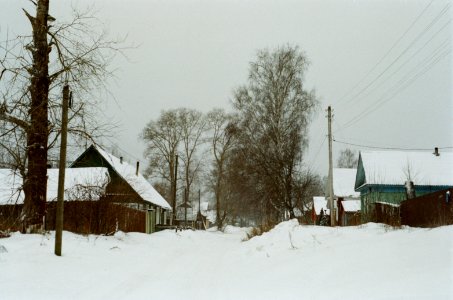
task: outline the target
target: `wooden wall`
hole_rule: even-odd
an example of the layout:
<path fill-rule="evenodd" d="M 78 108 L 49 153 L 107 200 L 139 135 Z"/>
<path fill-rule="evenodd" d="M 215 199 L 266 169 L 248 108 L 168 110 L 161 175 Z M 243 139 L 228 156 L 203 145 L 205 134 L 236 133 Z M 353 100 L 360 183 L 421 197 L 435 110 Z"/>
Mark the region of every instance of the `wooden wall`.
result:
<path fill-rule="evenodd" d="M 416 227 L 434 227 L 453 224 L 453 202 L 451 198 L 453 193 L 453 188 L 440 191 L 412 199 L 401 202 L 401 224 Z M 448 190 L 450 193 L 450 201 L 447 203 L 446 194 Z"/>
<path fill-rule="evenodd" d="M 145 219 L 146 211 L 132 208 L 122 205 L 105 201 L 66 201 L 64 205 L 64 230 L 84 234 L 113 234 L 117 229 L 126 232 L 145 232 Z M 20 213 L 23 205 L 10 205 L 6 206 L 0 206 L 0 230 L 21 231 L 22 227 L 20 220 Z M 55 230 L 56 202 L 50 202 L 47 206 L 47 210 L 45 226 L 45 230 Z"/>

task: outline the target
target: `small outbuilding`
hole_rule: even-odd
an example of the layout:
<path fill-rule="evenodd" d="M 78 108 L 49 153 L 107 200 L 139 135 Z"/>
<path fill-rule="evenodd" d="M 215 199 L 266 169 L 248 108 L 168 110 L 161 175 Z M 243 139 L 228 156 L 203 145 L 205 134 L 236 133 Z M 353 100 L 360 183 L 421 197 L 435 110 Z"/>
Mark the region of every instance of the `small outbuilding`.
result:
<path fill-rule="evenodd" d="M 341 201 L 340 201 L 338 206 L 339 206 L 338 210 L 339 212 L 338 225 L 341 226 L 354 226 L 359 225 L 361 224 L 361 220 L 360 211 L 361 203 L 360 199 L 353 200 L 349 199 Z"/>
<path fill-rule="evenodd" d="M 333 183 L 334 197 L 336 201 L 336 215 L 337 225 L 343 226 L 360 225 L 360 220 L 361 205 L 360 200 L 360 193 L 354 190 L 355 181 L 357 170 L 350 168 L 333 168 Z"/>
<path fill-rule="evenodd" d="M 327 200 L 324 196 L 315 196 L 314 198 L 313 196 L 312 214 L 312 218 L 314 226 L 315 225 L 329 225 L 330 223 L 330 209 L 327 208 L 328 201 Z"/>

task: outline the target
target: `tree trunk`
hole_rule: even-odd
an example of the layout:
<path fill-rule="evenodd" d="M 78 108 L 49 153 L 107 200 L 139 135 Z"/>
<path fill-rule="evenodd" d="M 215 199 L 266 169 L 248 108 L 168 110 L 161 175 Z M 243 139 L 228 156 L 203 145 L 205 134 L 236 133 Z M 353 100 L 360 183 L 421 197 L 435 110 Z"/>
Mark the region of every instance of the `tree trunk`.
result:
<path fill-rule="evenodd" d="M 174 214 L 175 212 L 175 204 L 176 200 L 174 195 L 175 195 L 174 187 L 175 181 L 175 171 L 174 160 L 175 162 L 174 156 L 170 156 L 169 159 L 169 167 L 170 185 L 170 194 L 171 204 L 173 211 Z"/>
<path fill-rule="evenodd" d="M 223 175 L 223 171 L 222 162 L 218 162 L 218 171 L 216 183 L 215 198 L 216 196 L 216 221 L 218 229 L 218 230 L 222 230 L 224 217 L 221 217 L 221 183 Z"/>
<path fill-rule="evenodd" d="M 33 35 L 33 44 L 30 50 L 33 57 L 33 66 L 30 70 L 31 79 L 30 92 L 31 97 L 30 114 L 30 127 L 27 139 L 27 158 L 28 160 L 27 173 L 24 183 L 25 201 L 24 199 L 25 226 L 42 224 L 46 211 L 47 164 L 48 121 L 48 95 L 50 83 L 48 73 L 49 53 L 51 49 L 48 43 L 47 36 L 48 27 L 47 23 L 49 7 L 49 0 L 39 0 L 37 4 L 36 14 L 36 18 L 32 17 L 26 13 L 32 25 Z"/>

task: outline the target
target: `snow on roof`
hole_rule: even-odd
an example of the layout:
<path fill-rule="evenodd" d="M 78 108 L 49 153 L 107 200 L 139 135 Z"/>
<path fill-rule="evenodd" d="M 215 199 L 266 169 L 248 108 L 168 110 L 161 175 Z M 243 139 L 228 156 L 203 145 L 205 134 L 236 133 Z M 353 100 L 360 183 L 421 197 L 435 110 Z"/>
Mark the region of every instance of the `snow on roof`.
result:
<path fill-rule="evenodd" d="M 105 192 L 105 188 L 109 180 L 108 172 L 107 168 L 99 167 L 94 168 L 79 168 L 73 169 L 67 168 L 65 171 L 65 182 L 64 187 L 65 191 L 64 198 L 65 201 L 76 200 L 99 200 L 99 197 Z M 24 200 L 24 195 L 22 189 L 23 180 L 20 174 L 10 169 L 0 169 L 0 204 L 22 204 Z M 48 169 L 47 172 L 48 179 L 47 184 L 47 201 L 57 201 L 58 179 L 59 169 Z"/>
<path fill-rule="evenodd" d="M 210 223 L 215 223 L 216 221 L 216 211 L 214 210 L 208 210 L 204 215 Z"/>
<path fill-rule="evenodd" d="M 448 186 L 453 186 L 453 152 L 441 152 L 439 156 L 435 156 L 432 152 L 385 151 L 362 151 L 360 154 L 365 174 L 367 184 L 377 184 L 402 185 L 410 178 L 417 185 Z"/>
<path fill-rule="evenodd" d="M 136 168 L 126 162 L 121 162 L 120 159 L 108 153 L 95 145 L 96 149 L 112 167 L 140 196 L 144 200 L 171 211 L 171 207 L 168 203 L 154 188 L 144 177 L 141 173 L 136 174 Z"/>
<path fill-rule="evenodd" d="M 346 201 L 341 201 L 342 206 L 343 204 L 343 209 L 347 212 L 353 212 L 360 211 L 361 209 L 361 201 L 359 200 L 344 200 Z"/>
<path fill-rule="evenodd" d="M 176 207 L 181 208 L 187 208 L 185 207 L 193 209 L 192 205 L 188 202 L 183 202 Z"/>
<path fill-rule="evenodd" d="M 377 204 L 379 204 L 395 207 L 400 207 L 400 204 L 391 203 L 387 202 L 379 201 L 374 202 Z"/>
<path fill-rule="evenodd" d="M 209 206 L 209 202 L 201 202 L 200 205 L 200 210 L 203 212 L 208 210 L 210 205 Z"/>
<path fill-rule="evenodd" d="M 314 208 L 317 216 L 318 215 L 319 215 L 322 209 L 324 210 L 325 214 L 330 214 L 330 209 L 327 208 L 327 202 L 328 202 L 326 198 L 322 196 L 314 196 L 313 199 Z"/>
<path fill-rule="evenodd" d="M 210 202 L 204 201 L 206 202 L 201 202 L 201 213 L 209 222 L 214 223 L 215 223 L 216 219 L 216 210 L 212 208 L 213 206 Z"/>
<path fill-rule="evenodd" d="M 103 167 L 91 167 L 87 168 L 66 168 L 65 173 L 65 180 L 64 184 L 65 194 L 65 200 L 99 200 L 99 197 L 105 192 L 105 188 L 109 181 L 108 169 Z M 47 186 L 47 201 L 57 201 L 59 169 L 48 169 L 47 172 L 48 177 Z"/>
<path fill-rule="evenodd" d="M 334 195 L 338 197 L 360 197 L 360 192 L 355 192 L 354 188 L 355 184 L 357 169 L 337 168 L 333 168 L 333 185 Z"/>

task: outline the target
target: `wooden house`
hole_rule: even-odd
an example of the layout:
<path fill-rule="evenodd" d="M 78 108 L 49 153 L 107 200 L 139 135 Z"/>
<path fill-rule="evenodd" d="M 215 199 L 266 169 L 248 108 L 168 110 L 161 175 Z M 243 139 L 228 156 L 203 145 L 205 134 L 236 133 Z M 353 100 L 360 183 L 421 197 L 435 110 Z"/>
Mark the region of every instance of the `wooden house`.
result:
<path fill-rule="evenodd" d="M 328 209 L 327 200 L 324 196 L 315 196 L 314 198 L 313 196 L 312 215 L 312 220 L 314 225 L 329 225 L 330 223 L 330 209 Z"/>
<path fill-rule="evenodd" d="M 197 219 L 197 215 L 192 206 L 189 202 L 184 202 L 177 206 L 176 211 L 176 223 L 175 225 L 183 227 L 189 227 L 194 228 Z"/>
<path fill-rule="evenodd" d="M 205 229 L 210 228 L 211 224 L 215 224 L 216 218 L 216 212 L 214 208 L 213 210 L 211 203 L 204 201 L 206 202 L 201 202 L 199 206 L 199 211 L 202 217 L 198 217 L 197 220 L 201 219 L 204 223 L 202 224 Z"/>
<path fill-rule="evenodd" d="M 440 153 L 436 148 L 434 152 L 387 151 L 364 151 L 360 152 L 359 157 L 357 173 L 355 181 L 355 190 L 360 193 L 361 204 L 362 222 L 375 221 L 376 215 L 376 202 L 381 210 L 395 211 L 394 206 L 399 206 L 402 201 L 408 199 L 406 184 L 408 181 L 413 182 L 415 196 L 420 196 L 453 187 L 453 152 L 448 152 Z"/>
<path fill-rule="evenodd" d="M 361 209 L 360 200 L 360 193 L 355 191 L 354 187 L 357 170 L 356 169 L 342 168 L 333 168 L 333 186 L 334 198 L 336 202 L 336 217 L 337 225 L 341 226 L 360 225 L 360 213 Z"/>
<path fill-rule="evenodd" d="M 168 218 L 168 214 L 171 213 L 171 207 L 168 203 L 152 186 L 143 176 L 139 171 L 139 165 L 138 161 L 135 167 L 124 161 L 122 157 L 116 157 L 97 146 L 93 145 L 87 149 L 72 163 L 71 168 L 94 167 L 103 167 L 108 170 L 110 181 L 106 188 L 105 198 L 107 202 L 116 204 L 118 206 L 126 207 L 141 212 L 145 215 L 144 230 L 147 234 L 155 231 L 157 225 L 166 225 Z"/>
<path fill-rule="evenodd" d="M 215 223 L 215 211 L 212 210 L 208 202 L 202 202 L 197 205 L 188 203 L 187 204 L 183 202 L 183 203 L 177 206 L 176 217 L 176 225 L 183 227 L 187 226 L 199 230 L 205 230 L 209 228 L 210 224 Z M 212 222 L 212 217 L 214 217 L 214 222 Z"/>

